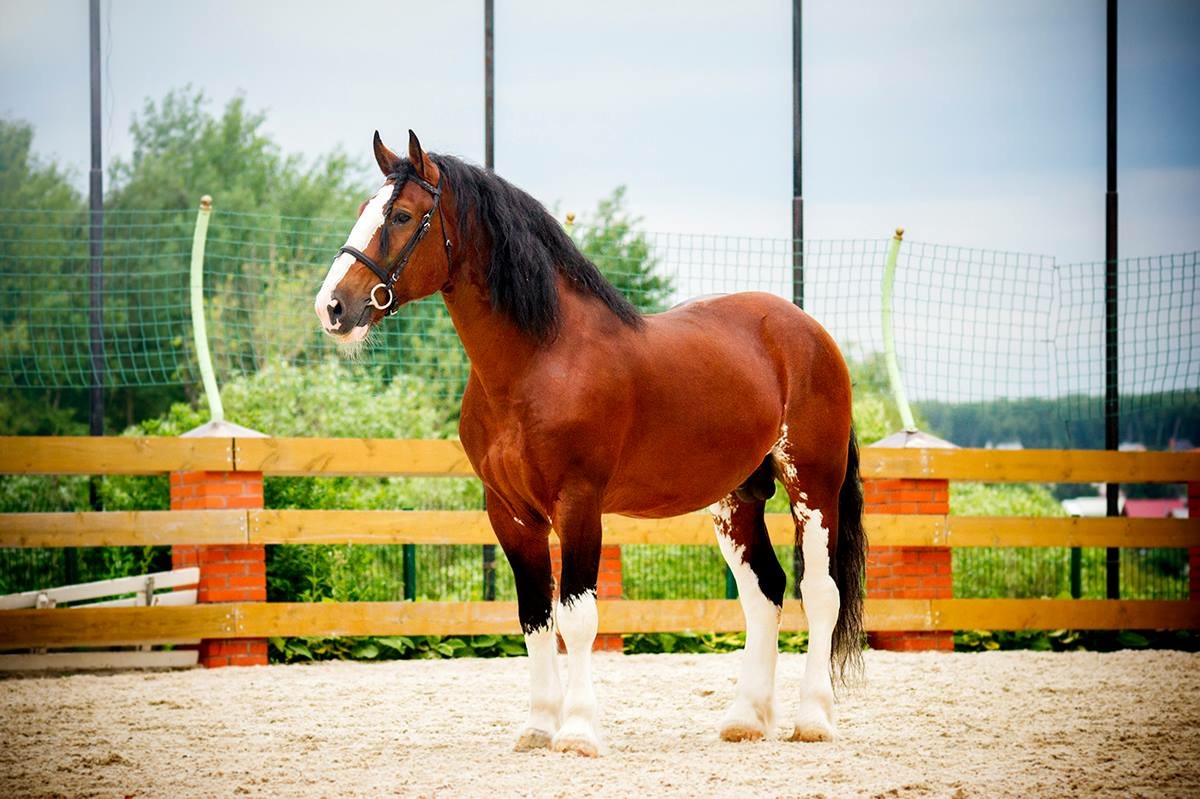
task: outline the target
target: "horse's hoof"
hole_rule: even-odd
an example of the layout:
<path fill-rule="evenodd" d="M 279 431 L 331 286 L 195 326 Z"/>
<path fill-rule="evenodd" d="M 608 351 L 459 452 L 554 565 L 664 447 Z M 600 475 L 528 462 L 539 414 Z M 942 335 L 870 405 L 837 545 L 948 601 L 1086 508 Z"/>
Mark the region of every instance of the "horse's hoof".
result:
<path fill-rule="evenodd" d="M 802 710 L 795 723 L 793 731 L 788 740 L 792 741 L 813 742 L 832 741 L 835 735 L 835 729 L 833 724 L 826 713 L 820 707 L 810 707 Z"/>
<path fill-rule="evenodd" d="M 774 725 L 774 705 L 772 701 L 754 703 L 739 696 L 725 713 L 720 726 L 720 738 L 725 741 L 735 742 L 742 741 L 756 741 L 762 739 Z"/>
<path fill-rule="evenodd" d="M 763 730 L 753 725 L 740 722 L 729 722 L 721 726 L 720 733 L 720 738 L 725 741 L 730 742 L 755 741 L 761 740 L 764 736 Z"/>
<path fill-rule="evenodd" d="M 587 757 L 597 757 L 600 753 L 599 741 L 589 729 L 583 728 L 577 728 L 573 729 L 565 728 L 555 735 L 552 742 L 552 747 L 556 752 L 571 753 Z"/>
<path fill-rule="evenodd" d="M 531 727 L 524 730 L 519 737 L 513 751 L 520 752 L 531 751 L 541 749 L 546 749 L 551 747 L 553 738 L 552 734 L 544 730 Z"/>

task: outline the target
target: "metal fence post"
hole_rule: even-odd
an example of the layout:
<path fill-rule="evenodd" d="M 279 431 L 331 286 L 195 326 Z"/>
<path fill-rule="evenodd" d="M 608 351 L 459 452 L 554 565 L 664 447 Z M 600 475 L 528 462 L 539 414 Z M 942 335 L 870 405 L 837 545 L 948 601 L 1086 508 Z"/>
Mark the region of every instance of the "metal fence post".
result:
<path fill-rule="evenodd" d="M 415 544 L 403 544 L 402 551 L 403 591 L 405 600 L 410 601 L 415 601 L 416 597 L 416 579 Z"/>

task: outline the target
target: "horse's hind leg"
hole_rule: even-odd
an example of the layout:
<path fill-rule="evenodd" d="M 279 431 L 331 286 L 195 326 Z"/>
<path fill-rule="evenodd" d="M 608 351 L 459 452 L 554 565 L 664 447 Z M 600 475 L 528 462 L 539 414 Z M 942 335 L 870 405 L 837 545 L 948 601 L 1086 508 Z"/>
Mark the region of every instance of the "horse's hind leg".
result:
<path fill-rule="evenodd" d="M 780 478 L 789 496 L 792 514 L 803 557 L 803 575 L 800 581 L 801 598 L 808 623 L 808 646 L 800 705 L 791 740 L 808 741 L 828 741 L 834 737 L 832 670 L 832 639 L 842 600 L 831 568 L 836 551 L 838 524 L 838 498 L 845 462 L 829 464 L 794 463 L 787 450 L 787 443 L 783 440 L 774 450 Z"/>
<path fill-rule="evenodd" d="M 727 741 L 757 740 L 772 730 L 776 718 L 774 692 L 779 628 L 786 577 L 771 547 L 763 516 L 765 502 L 760 499 L 742 499 L 737 491 L 712 507 L 717 538 L 722 552 L 736 580 L 746 623 L 746 643 L 734 701 L 723 718 L 720 728 L 720 737 Z"/>

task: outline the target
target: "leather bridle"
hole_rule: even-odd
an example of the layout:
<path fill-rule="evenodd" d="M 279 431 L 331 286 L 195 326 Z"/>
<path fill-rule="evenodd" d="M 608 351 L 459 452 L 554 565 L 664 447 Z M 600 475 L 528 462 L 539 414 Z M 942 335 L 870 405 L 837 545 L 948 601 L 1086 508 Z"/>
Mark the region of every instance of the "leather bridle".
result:
<path fill-rule="evenodd" d="M 441 194 L 440 180 L 436 186 L 414 174 L 391 173 L 385 179 L 398 181 L 394 197 L 398 197 L 405 182 L 413 181 L 433 197 L 433 205 L 422 217 L 419 226 L 399 252 L 391 269 L 387 269 L 358 249 L 348 245 L 341 247 L 338 252 L 348 254 L 369 268 L 381 281 L 371 289 L 367 303 L 391 316 L 401 307 L 393 290 L 394 285 L 407 265 L 415 249 L 429 231 L 433 214 L 437 213 L 444 236 L 445 228 L 440 206 Z M 445 237 L 444 244 L 448 268 L 451 260 L 451 242 Z M 386 292 L 386 300 L 380 301 L 376 294 L 381 288 Z M 391 221 L 385 218 L 384 227 Z"/>

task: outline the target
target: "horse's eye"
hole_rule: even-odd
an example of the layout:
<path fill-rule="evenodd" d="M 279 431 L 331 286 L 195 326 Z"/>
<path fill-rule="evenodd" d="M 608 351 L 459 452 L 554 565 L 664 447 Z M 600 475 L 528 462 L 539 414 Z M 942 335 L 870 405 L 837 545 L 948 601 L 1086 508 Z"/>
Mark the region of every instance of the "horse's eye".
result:
<path fill-rule="evenodd" d="M 399 225 L 407 223 L 412 218 L 409 214 L 402 212 L 397 212 L 391 221 L 395 225 Z"/>

